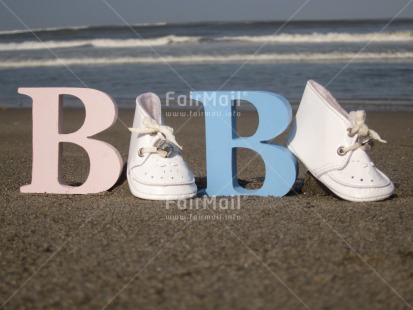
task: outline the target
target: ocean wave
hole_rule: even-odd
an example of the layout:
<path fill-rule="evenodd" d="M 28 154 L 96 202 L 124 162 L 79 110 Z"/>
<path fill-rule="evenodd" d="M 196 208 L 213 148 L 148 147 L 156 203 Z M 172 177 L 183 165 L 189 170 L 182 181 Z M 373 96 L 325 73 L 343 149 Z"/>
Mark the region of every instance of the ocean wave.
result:
<path fill-rule="evenodd" d="M 166 22 L 159 22 L 155 23 L 144 23 L 132 24 L 132 27 L 153 27 L 166 26 L 169 24 Z"/>
<path fill-rule="evenodd" d="M 46 28 L 26 29 L 8 30 L 4 30 L 0 31 L 0 36 L 3 35 L 24 34 L 25 33 L 33 33 L 50 32 L 71 31 L 86 30 L 103 28 L 107 28 L 110 26 L 75 26 L 71 27 L 52 27 Z M 158 23 L 146 23 L 136 24 L 130 25 L 133 27 L 153 27 L 166 26 L 169 24 L 165 22 L 160 22 Z M 111 26 L 114 27 L 123 27 L 121 26 Z"/>
<path fill-rule="evenodd" d="M 413 31 L 398 31 L 400 32 L 376 33 L 366 33 L 362 34 L 350 33 L 329 33 L 323 34 L 319 33 L 305 34 L 282 34 L 266 36 L 244 36 L 222 37 L 217 40 L 222 41 L 234 41 L 264 43 L 266 42 L 270 44 L 273 43 L 350 43 L 367 42 L 371 41 L 380 43 L 391 42 L 397 42 L 404 41 L 413 42 Z"/>
<path fill-rule="evenodd" d="M 0 51 L 6 51 L 37 50 L 50 49 L 67 48 L 84 47 L 89 46 L 97 48 L 130 48 L 137 47 L 160 46 L 164 45 L 195 42 L 199 42 L 200 37 L 179 36 L 172 35 L 150 39 L 126 39 L 122 40 L 114 39 L 103 39 L 81 40 L 59 41 L 46 41 L 42 42 L 38 41 L 27 41 L 19 43 L 0 43 Z"/>
<path fill-rule="evenodd" d="M 130 64 L 160 64 L 164 63 L 177 64 L 238 63 L 246 62 L 251 63 L 272 63 L 295 62 L 329 62 L 346 61 L 350 60 L 355 61 L 376 61 L 413 60 L 413 52 L 396 52 L 394 53 L 363 53 L 359 54 L 355 53 L 304 53 L 282 54 L 262 54 L 253 56 L 246 54 L 224 55 L 213 55 L 165 56 L 161 58 L 157 57 L 97 57 L 49 59 L 17 60 L 0 61 L 0 68 L 19 68 L 42 67 L 85 66 L 100 66 Z"/>
<path fill-rule="evenodd" d="M 47 28 L 27 29 L 7 30 L 0 31 L 0 35 L 7 35 L 18 34 L 29 33 L 48 32 L 65 31 L 69 30 L 70 31 L 74 31 L 88 29 L 93 27 L 89 26 L 75 26 L 73 27 L 59 28 L 53 27 Z"/>
<path fill-rule="evenodd" d="M 332 43 L 355 43 L 372 41 L 377 43 L 394 42 L 413 42 L 413 31 L 399 31 L 401 32 L 385 33 L 353 34 L 347 33 L 332 33 L 322 34 L 318 33 L 308 34 L 283 34 L 267 36 L 228 36 L 213 38 L 214 37 L 192 36 L 184 36 L 170 35 L 156 38 L 142 39 L 101 39 L 79 40 L 55 41 L 46 41 L 42 42 L 36 41 L 26 41 L 18 43 L 0 43 L 0 51 L 10 51 L 33 50 L 85 47 L 89 46 L 102 49 L 117 48 L 130 48 L 160 46 L 175 44 L 193 44 L 209 42 L 233 42 L 264 43 L 272 44 L 276 43 L 293 44 Z"/>

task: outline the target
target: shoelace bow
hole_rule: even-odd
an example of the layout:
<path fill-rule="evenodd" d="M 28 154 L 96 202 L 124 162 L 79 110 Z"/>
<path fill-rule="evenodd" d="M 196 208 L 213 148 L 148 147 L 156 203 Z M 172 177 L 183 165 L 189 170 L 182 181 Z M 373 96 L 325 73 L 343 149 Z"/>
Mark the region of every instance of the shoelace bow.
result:
<path fill-rule="evenodd" d="M 145 117 L 142 124 L 146 127 L 136 128 L 129 128 L 130 131 L 135 133 L 142 134 L 157 134 L 158 132 L 162 133 L 165 138 L 165 141 L 163 141 L 157 146 L 141 148 L 139 151 L 141 154 L 148 153 L 157 153 L 163 157 L 167 157 L 171 152 L 175 146 L 182 150 L 182 146 L 178 144 L 175 137 L 173 133 L 174 129 L 168 126 L 159 124 L 157 121 L 149 117 Z"/>
<path fill-rule="evenodd" d="M 349 117 L 353 120 L 355 124 L 352 128 L 348 128 L 348 134 L 351 138 L 358 133 L 358 138 L 356 142 L 352 145 L 348 147 L 341 147 L 340 152 L 344 154 L 350 151 L 355 150 L 366 145 L 370 142 L 374 140 L 378 141 L 382 143 L 387 143 L 387 141 L 383 140 L 377 132 L 371 129 L 365 124 L 366 116 L 366 112 L 363 110 L 359 110 L 357 111 L 353 111 L 349 113 Z"/>

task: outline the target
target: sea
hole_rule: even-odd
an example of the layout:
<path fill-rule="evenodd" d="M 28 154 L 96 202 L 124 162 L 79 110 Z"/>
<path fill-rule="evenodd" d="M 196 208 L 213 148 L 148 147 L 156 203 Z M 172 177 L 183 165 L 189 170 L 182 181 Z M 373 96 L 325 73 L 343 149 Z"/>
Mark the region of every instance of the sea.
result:
<path fill-rule="evenodd" d="M 275 92 L 287 98 L 296 109 L 308 79 L 312 79 L 326 86 L 342 104 L 350 109 L 413 111 L 413 20 L 396 20 L 348 21 L 237 22 L 226 22 L 175 24 L 164 23 L 120 26 L 83 27 L 4 31 L 0 31 L 0 108 L 31 107 L 30 98 L 17 93 L 18 87 L 86 87 L 98 89 L 112 96 L 121 108 L 133 108 L 136 96 L 145 92 L 153 92 L 173 105 L 174 100 L 180 96 L 188 96 L 191 91 L 214 90 L 257 90 Z M 77 106 L 78 102 L 69 100 L 67 104 Z"/>

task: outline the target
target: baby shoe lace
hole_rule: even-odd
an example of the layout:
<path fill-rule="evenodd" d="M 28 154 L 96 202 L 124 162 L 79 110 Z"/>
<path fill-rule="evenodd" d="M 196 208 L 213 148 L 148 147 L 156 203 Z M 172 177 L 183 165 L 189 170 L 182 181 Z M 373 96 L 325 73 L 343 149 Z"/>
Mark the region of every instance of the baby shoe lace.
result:
<path fill-rule="evenodd" d="M 157 121 L 149 117 L 145 117 L 143 121 L 144 127 L 138 128 L 129 128 L 130 131 L 135 133 L 142 134 L 157 134 L 159 131 L 165 138 L 165 140 L 161 140 L 154 146 L 150 147 L 146 147 L 139 149 L 139 156 L 142 156 L 146 153 L 157 153 L 163 157 L 168 157 L 172 152 L 176 150 L 175 145 L 180 151 L 183 147 L 178 144 L 175 137 L 173 133 L 173 128 L 164 125 L 160 125 Z"/>
<path fill-rule="evenodd" d="M 356 124 L 352 127 L 347 129 L 349 137 L 352 137 L 358 134 L 358 138 L 356 142 L 352 145 L 347 147 L 339 147 L 338 152 L 339 155 L 345 155 L 347 152 L 352 151 L 365 146 L 370 142 L 374 140 L 384 143 L 387 143 L 387 141 L 383 140 L 377 132 L 371 129 L 365 124 L 366 116 L 366 112 L 363 110 L 359 110 L 357 111 L 353 111 L 349 113 L 349 118 Z"/>

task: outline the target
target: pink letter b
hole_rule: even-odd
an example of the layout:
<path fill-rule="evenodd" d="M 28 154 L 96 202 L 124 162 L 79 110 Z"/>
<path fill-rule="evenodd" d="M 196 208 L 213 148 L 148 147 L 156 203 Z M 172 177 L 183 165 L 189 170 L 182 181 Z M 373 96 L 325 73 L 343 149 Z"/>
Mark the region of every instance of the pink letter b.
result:
<path fill-rule="evenodd" d="M 32 180 L 31 184 L 20 187 L 21 192 L 28 193 L 82 194 L 95 193 L 110 189 L 117 181 L 122 170 L 123 162 L 119 152 L 111 145 L 105 142 L 90 138 L 113 125 L 117 118 L 117 106 L 107 94 L 97 90 L 85 88 L 19 88 L 18 92 L 32 98 L 33 102 L 33 157 Z M 90 162 L 90 170 L 89 175 L 85 183 L 78 187 L 73 187 L 64 183 L 61 175 L 62 147 L 63 142 L 73 143 L 83 147 L 88 154 Z M 63 95 L 71 95 L 80 99 L 85 106 L 86 116 L 83 126 L 77 132 L 66 134 L 62 132 Z"/>

